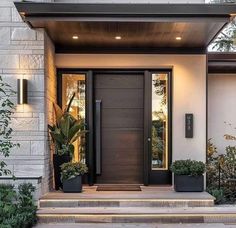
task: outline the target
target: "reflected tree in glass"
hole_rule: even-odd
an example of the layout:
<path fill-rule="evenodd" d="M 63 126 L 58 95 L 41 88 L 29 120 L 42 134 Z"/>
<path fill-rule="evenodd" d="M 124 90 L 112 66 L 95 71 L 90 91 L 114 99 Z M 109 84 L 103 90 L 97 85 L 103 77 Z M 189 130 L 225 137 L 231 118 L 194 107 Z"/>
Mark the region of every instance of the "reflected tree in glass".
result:
<path fill-rule="evenodd" d="M 167 148 L 167 93 L 167 74 L 153 74 L 152 77 L 152 169 L 167 169 Z"/>
<path fill-rule="evenodd" d="M 85 104 L 85 75 L 83 74 L 63 74 L 62 81 L 62 106 L 65 107 L 69 101 L 71 94 L 75 93 L 75 97 L 72 103 L 70 112 L 71 112 L 74 117 L 80 120 L 84 123 L 85 123 L 85 113 L 86 109 Z M 85 139 L 86 135 L 82 135 L 74 144 L 75 150 L 75 161 L 80 161 L 85 162 L 85 146 L 86 144 Z"/>

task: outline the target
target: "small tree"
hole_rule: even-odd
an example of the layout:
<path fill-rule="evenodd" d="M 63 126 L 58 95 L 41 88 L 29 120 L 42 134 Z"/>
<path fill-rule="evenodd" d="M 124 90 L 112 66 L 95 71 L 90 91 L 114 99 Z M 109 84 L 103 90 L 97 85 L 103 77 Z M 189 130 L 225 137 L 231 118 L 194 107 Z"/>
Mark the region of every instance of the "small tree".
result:
<path fill-rule="evenodd" d="M 213 51 L 227 52 L 231 52 L 236 50 L 235 44 L 236 30 L 236 20 L 233 20 L 218 36 L 213 42 L 210 47 Z"/>
<path fill-rule="evenodd" d="M 210 46 L 209 50 L 211 51 L 226 52 L 235 52 L 236 48 L 235 46 L 236 30 L 236 21 L 234 20 L 229 23 L 217 37 Z M 236 3 L 236 0 L 206 0 L 205 2 L 207 3 L 218 4 Z"/>
<path fill-rule="evenodd" d="M 11 101 L 11 97 L 16 94 L 15 93 L 15 92 L 8 83 L 4 82 L 1 76 L 0 77 L 0 156 L 7 157 L 10 155 L 11 149 L 19 145 L 12 142 L 12 138 L 11 135 L 13 130 L 10 125 L 11 121 L 11 116 L 13 113 L 15 108 L 13 102 Z M 12 173 L 11 172 L 8 168 L 7 170 L 7 165 L 4 161 L 0 159 L 0 176 L 4 175 L 8 175 Z"/>

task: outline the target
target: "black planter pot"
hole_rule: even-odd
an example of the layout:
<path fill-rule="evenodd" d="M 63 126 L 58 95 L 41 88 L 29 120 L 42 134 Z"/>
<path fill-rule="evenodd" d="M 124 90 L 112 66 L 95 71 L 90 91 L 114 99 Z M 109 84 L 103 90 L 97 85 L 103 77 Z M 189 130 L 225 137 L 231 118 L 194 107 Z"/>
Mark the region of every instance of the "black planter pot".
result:
<path fill-rule="evenodd" d="M 66 193 L 78 193 L 82 192 L 82 178 L 81 176 L 77 176 L 68 180 L 63 181 L 63 192 Z"/>
<path fill-rule="evenodd" d="M 174 178 L 174 188 L 176 192 L 202 192 L 204 189 L 204 179 L 203 175 L 199 176 L 195 176 L 181 175 L 176 175 L 175 173 Z"/>
<path fill-rule="evenodd" d="M 71 161 L 71 159 L 69 155 L 63 155 L 59 156 L 58 154 L 53 154 L 53 162 L 54 174 L 55 190 L 60 190 L 58 189 L 62 188 L 61 175 L 61 170 L 60 166 L 65 163 Z"/>

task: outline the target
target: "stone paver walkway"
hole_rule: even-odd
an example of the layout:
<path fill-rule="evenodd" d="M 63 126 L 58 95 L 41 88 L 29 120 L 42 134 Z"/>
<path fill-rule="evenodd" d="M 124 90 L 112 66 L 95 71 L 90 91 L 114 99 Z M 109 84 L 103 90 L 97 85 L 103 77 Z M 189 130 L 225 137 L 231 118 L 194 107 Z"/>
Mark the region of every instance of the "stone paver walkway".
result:
<path fill-rule="evenodd" d="M 39 224 L 34 228 L 236 228 L 236 224 L 229 225 L 227 224 L 93 224 L 63 224 L 59 223 L 61 224 Z"/>

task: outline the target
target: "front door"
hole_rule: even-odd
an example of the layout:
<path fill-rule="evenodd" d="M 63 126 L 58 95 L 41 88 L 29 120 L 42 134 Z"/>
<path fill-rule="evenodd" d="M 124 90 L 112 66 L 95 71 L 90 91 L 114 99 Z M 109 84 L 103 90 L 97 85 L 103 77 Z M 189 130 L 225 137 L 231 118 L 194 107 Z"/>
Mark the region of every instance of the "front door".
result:
<path fill-rule="evenodd" d="M 88 182 L 90 184 L 98 183 L 105 184 L 156 184 L 160 185 L 171 184 L 171 174 L 170 170 L 171 158 L 171 85 L 171 72 L 162 70 L 148 71 L 112 71 L 108 70 L 104 72 L 100 71 L 87 71 L 68 70 L 64 71 L 59 71 L 58 84 L 58 103 L 64 108 L 72 94 L 76 93 L 75 99 L 72 105 L 71 113 L 77 118 L 85 121 L 89 132 L 85 138 L 80 138 L 75 144 L 75 161 L 80 160 L 87 163 L 89 167 Z"/>
<path fill-rule="evenodd" d="M 141 73 L 119 73 L 112 72 L 114 73 L 97 73 L 94 77 L 94 82 L 95 114 L 96 131 L 95 136 L 97 159 L 97 174 L 96 182 L 100 184 L 126 184 L 143 184 L 143 148 L 144 150 L 143 134 L 144 92 L 144 75 Z"/>

